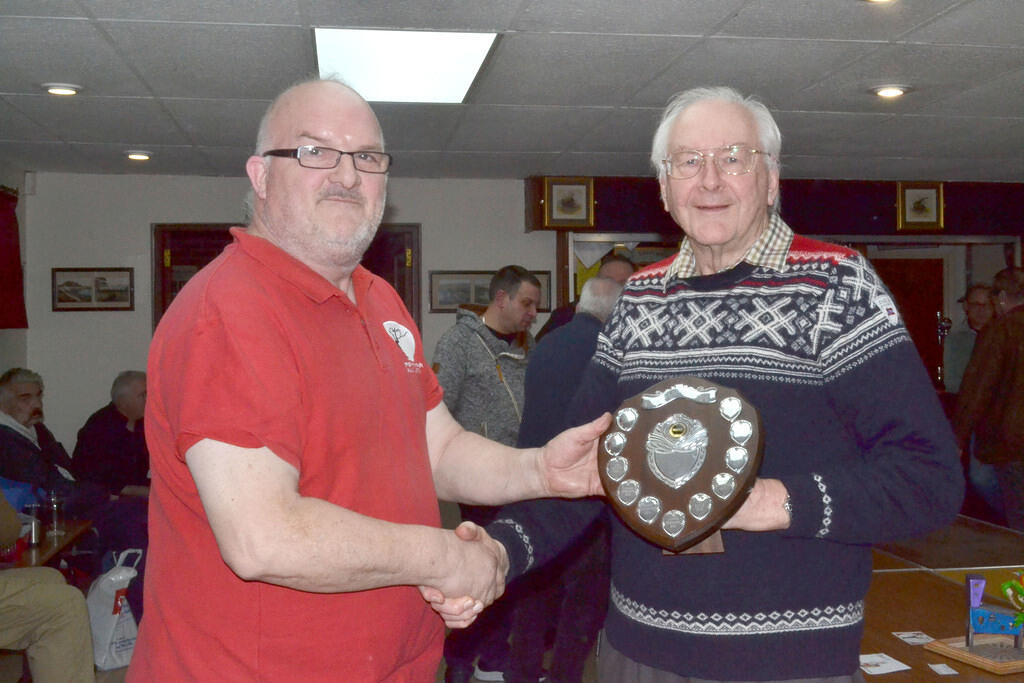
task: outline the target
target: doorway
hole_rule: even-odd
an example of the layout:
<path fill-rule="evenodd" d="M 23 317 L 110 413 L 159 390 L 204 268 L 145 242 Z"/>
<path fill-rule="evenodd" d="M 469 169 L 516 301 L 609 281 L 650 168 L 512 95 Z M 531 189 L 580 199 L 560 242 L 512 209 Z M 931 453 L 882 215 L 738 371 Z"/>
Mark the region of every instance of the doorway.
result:
<path fill-rule="evenodd" d="M 940 367 L 943 363 L 942 350 L 938 329 L 939 322 L 943 320 L 943 302 L 944 260 L 940 258 L 870 258 L 871 262 L 879 276 L 891 293 L 904 324 L 933 382 L 938 382 L 941 376 Z"/>
<path fill-rule="evenodd" d="M 153 329 L 176 295 L 191 277 L 216 257 L 232 240 L 229 223 L 209 223 L 205 224 L 153 224 Z M 362 263 L 367 269 L 385 279 L 399 294 L 418 327 L 422 329 L 420 317 L 420 224 L 381 224 L 376 236 L 364 256 Z"/>

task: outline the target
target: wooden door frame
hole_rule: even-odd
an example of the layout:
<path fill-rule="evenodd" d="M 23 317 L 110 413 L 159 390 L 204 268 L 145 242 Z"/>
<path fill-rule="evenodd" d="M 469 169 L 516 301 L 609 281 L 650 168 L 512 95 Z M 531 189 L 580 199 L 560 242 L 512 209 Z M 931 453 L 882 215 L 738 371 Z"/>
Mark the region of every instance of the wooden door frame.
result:
<path fill-rule="evenodd" d="M 399 234 L 405 234 L 410 237 L 413 252 L 411 262 L 407 267 L 411 269 L 410 277 L 414 287 L 415 291 L 409 306 L 409 313 L 422 334 L 423 327 L 421 317 L 423 293 L 424 288 L 421 279 L 421 223 L 388 223 L 380 223 L 377 234 L 383 231 Z"/>
<path fill-rule="evenodd" d="M 162 236 L 168 232 L 192 232 L 222 230 L 226 232 L 230 227 L 234 227 L 238 223 L 151 223 L 152 279 L 151 299 L 152 305 L 152 323 L 154 332 L 160 319 L 165 311 L 162 308 L 162 287 L 162 272 L 164 258 Z"/>
<path fill-rule="evenodd" d="M 152 223 L 151 229 L 152 275 L 151 282 L 152 322 L 154 331 L 164 311 L 161 309 L 162 295 L 163 242 L 161 237 L 168 232 L 195 232 L 211 230 L 226 230 L 238 224 L 232 223 Z M 413 253 L 410 266 L 411 272 L 410 277 L 416 291 L 410 303 L 409 313 L 422 332 L 421 312 L 422 308 L 423 286 L 421 279 L 421 223 L 381 223 L 378 229 L 378 233 L 383 230 L 408 234 L 411 238 Z"/>

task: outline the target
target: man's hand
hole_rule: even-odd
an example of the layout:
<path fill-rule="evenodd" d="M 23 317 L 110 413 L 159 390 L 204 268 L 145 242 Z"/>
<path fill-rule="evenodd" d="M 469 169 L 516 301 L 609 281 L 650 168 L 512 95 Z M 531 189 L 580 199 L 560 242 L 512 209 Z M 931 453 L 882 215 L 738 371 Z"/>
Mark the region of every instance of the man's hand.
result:
<path fill-rule="evenodd" d="M 754 531 L 766 531 L 786 529 L 790 526 L 790 517 L 784 506 L 788 495 L 784 484 L 779 479 L 765 479 L 757 478 L 750 494 L 734 515 L 721 528 Z"/>
<path fill-rule="evenodd" d="M 597 449 L 599 436 L 609 427 L 611 419 L 610 413 L 606 413 L 591 422 L 565 431 L 555 437 L 540 450 L 537 465 L 543 488 L 549 496 L 572 497 L 580 497 L 588 495 L 598 495 L 603 492 L 597 468 Z"/>
<path fill-rule="evenodd" d="M 448 628 L 465 628 L 472 624 L 484 608 L 483 603 L 468 596 L 457 598 L 446 599 L 437 589 L 425 586 L 418 586 L 422 596 L 441 617 Z"/>
<path fill-rule="evenodd" d="M 469 625 L 483 609 L 503 594 L 509 564 L 506 549 L 490 537 L 483 528 L 467 521 L 460 524 L 454 532 L 455 544 L 451 554 L 456 566 L 435 584 L 418 586 L 421 594 L 442 617 L 448 627 L 463 628 Z"/>

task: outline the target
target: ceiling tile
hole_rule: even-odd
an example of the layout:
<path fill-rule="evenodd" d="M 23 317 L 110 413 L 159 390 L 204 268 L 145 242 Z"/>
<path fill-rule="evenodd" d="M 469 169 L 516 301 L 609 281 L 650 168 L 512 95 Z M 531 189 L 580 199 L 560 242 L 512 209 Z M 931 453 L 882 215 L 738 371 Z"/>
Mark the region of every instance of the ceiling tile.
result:
<path fill-rule="evenodd" d="M 85 16 L 79 3 L 75 0 L 4 0 L 0 5 L 0 16 L 47 17 L 63 17 L 68 18 Z"/>
<path fill-rule="evenodd" d="M 384 134 L 386 145 L 389 150 L 439 150 L 446 147 L 454 129 L 466 110 L 466 105 L 440 104 L 417 104 L 375 103 L 373 106 Z"/>
<path fill-rule="evenodd" d="M 261 118 L 270 104 L 270 100 L 210 99 L 190 99 L 168 98 L 161 101 L 187 136 L 189 141 L 198 145 L 236 145 L 251 148 L 255 145 L 256 135 Z"/>
<path fill-rule="evenodd" d="M 8 102 L 49 132 L 53 137 L 72 142 L 110 142 L 123 141 L 122 148 L 142 143 L 151 144 L 184 144 L 187 140 L 170 116 L 154 100 L 139 98 L 109 98 L 80 96 L 55 99 L 47 95 L 14 95 L 7 98 Z"/>
<path fill-rule="evenodd" d="M 980 0 L 975 2 L 961 2 L 949 12 L 941 13 L 935 20 L 908 34 L 904 39 L 911 42 L 944 43 L 953 45 L 998 46 L 1018 48 L 1022 46 L 1021 32 L 1024 25 L 1024 4 L 1018 0 Z"/>
<path fill-rule="evenodd" d="M 501 2 L 481 2 L 477 0 L 433 0 L 429 2 L 382 2 L 361 0 L 341 3 L 330 3 L 319 0 L 300 0 L 304 15 L 312 25 L 322 27 L 354 27 L 377 28 L 488 31 L 506 31 L 520 4 L 512 0 Z"/>
<path fill-rule="evenodd" d="M 262 0 L 130 0 L 88 0 L 87 5 L 92 16 L 101 19 L 196 22 L 219 23 L 298 25 L 303 21 L 296 0 L 276 0 L 269 2 Z"/>
<path fill-rule="evenodd" d="M 95 95 L 141 95 L 146 93 L 145 87 L 134 75 L 128 65 L 100 32 L 87 20 L 67 19 L 5 18 L 0 24 L 0 51 L 3 67 L 0 71 L 0 92 L 40 93 L 43 82 L 71 83 L 83 86 L 83 93 Z"/>
<path fill-rule="evenodd" d="M 883 7 L 856 0 L 644 0 L 546 0 L 401 2 L 297 0 L 1 0 L 0 17 L 0 161 L 5 169 L 109 173 L 139 172 L 121 157 L 128 145 L 160 150 L 160 157 L 143 172 L 242 176 L 263 109 L 283 88 L 315 72 L 312 26 L 498 31 L 502 33 L 465 105 L 375 104 L 390 149 L 397 154 L 394 176 L 516 178 L 531 175 L 648 175 L 648 151 L 653 128 L 667 99 L 680 89 L 705 84 L 728 84 L 761 96 L 776 114 L 783 132 L 784 176 L 873 179 L 936 178 L 1024 182 L 1024 45 L 1024 0 L 902 0 Z M 894 80 L 910 82 L 916 89 L 900 101 L 882 101 L 867 92 L 872 85 Z M 40 82 L 69 81 L 84 85 L 83 95 L 70 101 L 41 96 Z"/>
<path fill-rule="evenodd" d="M 477 105 L 469 108 L 457 127 L 450 141 L 451 149 L 458 151 L 480 151 L 521 150 L 525 152 L 564 151 L 586 131 L 608 116 L 611 110 L 599 108 Z"/>
<path fill-rule="evenodd" d="M 471 98 L 475 104 L 548 104 L 609 106 L 629 98 L 649 76 L 657 73 L 694 43 L 695 39 L 671 37 L 629 36 L 605 36 L 601 41 L 586 35 L 563 35 L 554 40 L 535 34 L 516 34 L 501 37 L 493 60 L 485 64 L 485 71 L 473 88 Z"/>
<path fill-rule="evenodd" d="M 904 0 L 884 5 L 850 0 L 824 3 L 820 0 L 773 0 L 766 2 L 749 2 L 720 31 L 721 35 L 738 36 L 795 38 L 800 39 L 854 39 L 866 41 L 890 41 L 964 0 Z"/>
<path fill-rule="evenodd" d="M 210 24 L 156 23 L 115 23 L 103 24 L 122 51 L 133 56 L 132 64 L 155 95 L 161 97 L 236 98 L 271 99 L 294 82 L 315 74 L 312 33 L 304 28 Z"/>
<path fill-rule="evenodd" d="M 746 94 L 755 94 L 771 106 L 783 107 L 791 105 L 790 99 L 795 93 L 827 76 L 831 72 L 877 49 L 876 44 L 851 41 L 798 41 L 786 39 L 758 39 L 712 38 L 701 42 L 656 77 L 633 98 L 634 105 L 663 106 L 674 93 L 687 88 L 704 85 L 729 85 Z"/>
<path fill-rule="evenodd" d="M 576 32 L 609 34 L 702 36 L 724 21 L 747 1 L 745 0 L 717 0 L 713 3 L 702 0 L 645 0 L 642 5 L 616 0 L 570 0 L 563 2 L 551 2 L 547 0 L 531 0 L 514 22 L 513 27 L 517 31 L 556 32 Z"/>

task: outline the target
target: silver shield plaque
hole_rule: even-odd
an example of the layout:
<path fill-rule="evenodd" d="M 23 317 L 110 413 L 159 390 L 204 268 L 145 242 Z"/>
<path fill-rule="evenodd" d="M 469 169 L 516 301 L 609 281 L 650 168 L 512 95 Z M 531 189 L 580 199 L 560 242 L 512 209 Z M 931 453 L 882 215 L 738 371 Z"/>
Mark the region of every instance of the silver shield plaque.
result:
<path fill-rule="evenodd" d="M 680 552 L 710 536 L 730 518 L 745 500 L 755 480 L 762 456 L 759 414 L 737 391 L 698 377 L 684 376 L 663 381 L 627 400 L 614 412 L 612 424 L 599 442 L 599 469 L 603 486 L 616 513 L 631 530 L 669 551 Z"/>

